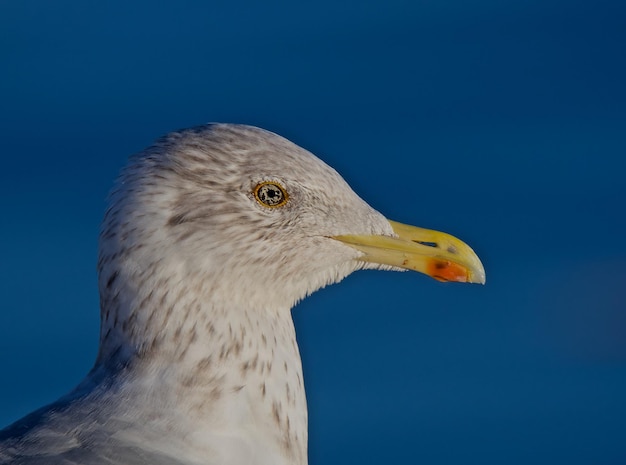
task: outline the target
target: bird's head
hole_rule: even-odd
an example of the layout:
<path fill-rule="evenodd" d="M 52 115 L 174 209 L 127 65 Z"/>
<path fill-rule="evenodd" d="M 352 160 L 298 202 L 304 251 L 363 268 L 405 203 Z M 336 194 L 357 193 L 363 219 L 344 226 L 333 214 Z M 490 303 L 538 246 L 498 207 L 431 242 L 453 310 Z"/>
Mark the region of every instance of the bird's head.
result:
<path fill-rule="evenodd" d="M 104 332 L 113 325 L 112 313 L 116 313 L 117 323 L 135 319 L 129 326 L 136 326 L 144 317 L 137 314 L 145 304 L 168 306 L 168 302 L 188 299 L 185 288 L 207 299 L 222 299 L 234 307 L 246 306 L 266 311 L 289 309 L 295 302 L 325 285 L 336 282 L 359 268 L 411 269 L 428 274 L 440 280 L 484 282 L 485 274 L 479 259 L 466 244 L 449 235 L 391 222 L 357 196 L 337 172 L 307 151 L 271 132 L 244 125 L 215 124 L 172 133 L 135 157 L 123 171 L 111 195 L 111 204 L 104 218 L 100 242 L 99 270 Z"/>

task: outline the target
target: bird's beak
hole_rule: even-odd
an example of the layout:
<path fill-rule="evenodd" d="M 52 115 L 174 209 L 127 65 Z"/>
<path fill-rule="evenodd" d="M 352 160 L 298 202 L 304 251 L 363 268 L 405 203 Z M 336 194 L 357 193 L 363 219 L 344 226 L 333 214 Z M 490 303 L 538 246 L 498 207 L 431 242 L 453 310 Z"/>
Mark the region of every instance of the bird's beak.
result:
<path fill-rule="evenodd" d="M 452 281 L 484 284 L 486 279 L 484 268 L 479 258 L 467 244 L 453 236 L 445 233 L 412 226 L 390 221 L 391 226 L 398 237 L 394 237 L 378 235 L 344 235 L 332 236 L 333 239 L 340 241 L 364 253 L 358 260 L 398 267 L 416 271 L 426 274 L 440 281 Z"/>

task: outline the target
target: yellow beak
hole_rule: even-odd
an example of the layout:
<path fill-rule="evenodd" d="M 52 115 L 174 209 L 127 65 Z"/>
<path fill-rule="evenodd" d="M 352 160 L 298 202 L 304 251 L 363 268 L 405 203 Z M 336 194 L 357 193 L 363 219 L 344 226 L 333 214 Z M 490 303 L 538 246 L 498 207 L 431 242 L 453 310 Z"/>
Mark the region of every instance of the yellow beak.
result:
<path fill-rule="evenodd" d="M 417 271 L 428 275 L 440 281 L 452 281 L 484 284 L 486 280 L 484 267 L 476 254 L 467 244 L 453 236 L 445 233 L 421 228 L 390 221 L 391 226 L 398 237 L 371 235 L 341 235 L 332 237 L 364 253 L 359 259 L 363 261 L 388 265 Z"/>

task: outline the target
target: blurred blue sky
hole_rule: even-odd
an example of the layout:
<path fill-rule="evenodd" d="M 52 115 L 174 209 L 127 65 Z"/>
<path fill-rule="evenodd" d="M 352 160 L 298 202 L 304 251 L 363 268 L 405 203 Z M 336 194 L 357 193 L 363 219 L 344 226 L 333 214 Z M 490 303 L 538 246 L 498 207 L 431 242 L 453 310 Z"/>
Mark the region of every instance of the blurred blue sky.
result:
<path fill-rule="evenodd" d="M 70 390 L 90 368 L 96 354 L 99 317 L 95 267 L 98 228 L 109 188 L 126 158 L 167 131 L 211 121 L 253 123 L 284 135 L 312 151 L 340 171 L 360 195 L 391 219 L 450 232 L 472 244 L 488 270 L 486 287 L 443 284 L 414 273 L 361 272 L 312 296 L 294 310 L 308 388 L 311 464 L 369 463 L 478 464 L 626 464 L 626 181 L 626 2 L 614 0 L 438 1 L 253 2 L 199 1 L 158 2 L 26 1 L 0 3 L 0 126 L 2 166 L 0 173 L 0 426 Z"/>

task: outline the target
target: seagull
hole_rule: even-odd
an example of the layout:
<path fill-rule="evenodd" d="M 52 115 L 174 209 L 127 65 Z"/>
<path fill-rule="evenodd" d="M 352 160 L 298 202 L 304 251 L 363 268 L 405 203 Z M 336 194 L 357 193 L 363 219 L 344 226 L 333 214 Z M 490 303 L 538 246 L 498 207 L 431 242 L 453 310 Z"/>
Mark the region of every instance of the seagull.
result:
<path fill-rule="evenodd" d="M 115 184 L 101 228 L 98 265 L 101 318 L 99 351 L 93 368 L 74 390 L 0 431 L 0 463 L 16 465 L 244 465 L 307 464 L 307 409 L 301 361 L 290 310 L 300 299 L 361 269 L 415 270 L 441 281 L 485 283 L 485 270 L 471 247 L 451 235 L 390 221 L 355 194 L 338 173 L 308 151 L 271 132 L 246 125 L 209 124 L 168 134 L 144 151 L 132 157 Z"/>

